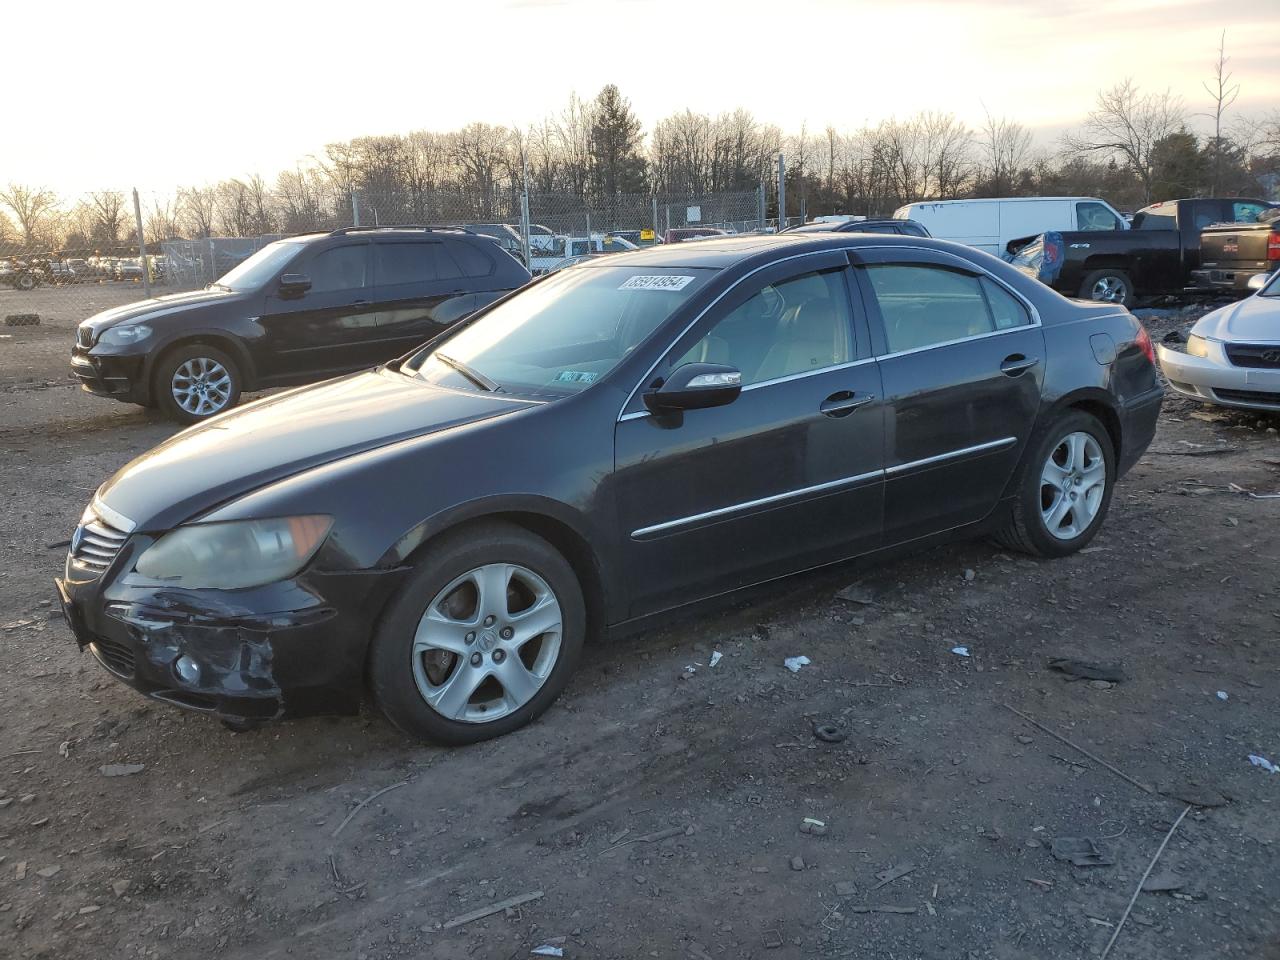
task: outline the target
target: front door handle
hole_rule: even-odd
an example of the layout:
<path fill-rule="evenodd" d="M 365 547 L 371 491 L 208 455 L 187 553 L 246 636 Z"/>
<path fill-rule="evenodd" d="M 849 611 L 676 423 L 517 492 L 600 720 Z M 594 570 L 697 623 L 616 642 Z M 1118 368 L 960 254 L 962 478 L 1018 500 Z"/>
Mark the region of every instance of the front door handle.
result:
<path fill-rule="evenodd" d="M 1014 354 L 1005 358 L 1000 367 L 1001 372 L 1010 377 L 1015 377 L 1036 366 L 1041 360 L 1037 357 L 1027 357 L 1021 354 Z"/>
<path fill-rule="evenodd" d="M 820 410 L 825 416 L 837 418 L 849 415 L 857 409 L 875 400 L 875 394 L 858 394 L 848 391 L 841 391 L 833 394 L 824 400 L 820 406 Z"/>

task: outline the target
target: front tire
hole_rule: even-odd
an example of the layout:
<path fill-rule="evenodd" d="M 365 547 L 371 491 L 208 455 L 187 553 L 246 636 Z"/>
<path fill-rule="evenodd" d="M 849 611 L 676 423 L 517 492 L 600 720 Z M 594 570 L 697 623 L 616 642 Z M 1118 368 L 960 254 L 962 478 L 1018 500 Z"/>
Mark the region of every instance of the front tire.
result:
<path fill-rule="evenodd" d="M 520 527 L 498 521 L 467 525 L 432 542 L 418 566 L 389 606 L 374 636 L 368 672 L 375 702 L 391 722 L 409 736 L 448 745 L 471 744 L 503 735 L 526 725 L 546 710 L 562 691 L 577 664 L 585 638 L 586 618 L 582 589 L 571 566 L 550 543 Z"/>
<path fill-rule="evenodd" d="M 998 531 L 995 539 L 1006 547 L 1049 559 L 1067 556 L 1086 546 L 1098 532 L 1109 508 L 1116 476 L 1115 455 L 1109 434 L 1096 417 L 1082 411 L 1071 411 L 1055 420 L 1033 440 L 1022 470 L 1012 510 L 1004 528 Z"/>
<path fill-rule="evenodd" d="M 1106 268 L 1090 272 L 1082 282 L 1079 298 L 1102 303 L 1109 303 L 1130 307 L 1135 301 L 1135 292 L 1131 278 L 1125 271 L 1113 268 Z"/>
<path fill-rule="evenodd" d="M 152 398 L 156 406 L 169 418 L 184 424 L 198 423 L 234 407 L 240 398 L 242 381 L 238 366 L 228 353 L 203 343 L 193 343 L 177 347 L 165 355 L 157 364 L 152 384 Z"/>

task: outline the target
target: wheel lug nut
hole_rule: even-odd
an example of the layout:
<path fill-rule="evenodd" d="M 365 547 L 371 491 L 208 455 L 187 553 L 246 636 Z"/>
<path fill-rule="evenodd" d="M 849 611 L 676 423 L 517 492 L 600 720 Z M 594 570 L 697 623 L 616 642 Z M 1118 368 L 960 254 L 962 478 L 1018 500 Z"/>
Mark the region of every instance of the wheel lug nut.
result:
<path fill-rule="evenodd" d="M 505 658 L 505 652 L 500 649 L 494 651 L 493 655 L 493 659 L 495 663 L 501 663 Z"/>
<path fill-rule="evenodd" d="M 465 643 L 469 645 L 473 643 L 476 638 L 475 632 L 468 632 L 465 637 Z"/>
<path fill-rule="evenodd" d="M 496 619 L 493 615 L 489 615 L 484 618 L 483 624 L 487 627 L 492 626 Z"/>
<path fill-rule="evenodd" d="M 513 629 L 509 626 L 504 628 L 500 631 L 500 635 L 503 640 L 509 640 L 513 637 L 514 633 Z"/>
<path fill-rule="evenodd" d="M 482 661 L 482 654 L 477 651 L 472 654 L 470 658 L 470 662 L 472 666 L 479 666 Z"/>

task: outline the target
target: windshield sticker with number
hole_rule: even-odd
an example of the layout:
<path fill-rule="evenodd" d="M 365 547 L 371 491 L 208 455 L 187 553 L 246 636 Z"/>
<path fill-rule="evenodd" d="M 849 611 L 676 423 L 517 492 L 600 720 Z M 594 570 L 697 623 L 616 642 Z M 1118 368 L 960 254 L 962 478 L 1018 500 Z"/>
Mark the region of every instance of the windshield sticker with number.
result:
<path fill-rule="evenodd" d="M 598 378 L 598 374 L 594 372 L 585 371 L 563 370 L 554 378 L 554 382 L 571 383 L 581 383 L 586 384 L 594 382 Z"/>
<path fill-rule="evenodd" d="M 631 277 L 621 284 L 618 289 L 627 290 L 681 290 L 696 278 L 692 276 L 660 275 L 641 275 Z"/>

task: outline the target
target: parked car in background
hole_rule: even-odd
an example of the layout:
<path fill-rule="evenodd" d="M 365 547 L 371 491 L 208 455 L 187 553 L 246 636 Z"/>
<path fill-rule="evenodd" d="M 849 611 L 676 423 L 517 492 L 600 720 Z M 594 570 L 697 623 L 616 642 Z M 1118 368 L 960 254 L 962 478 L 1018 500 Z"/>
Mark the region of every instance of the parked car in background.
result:
<path fill-rule="evenodd" d="M 622 230 L 610 231 L 608 236 L 625 240 L 636 248 L 644 248 L 656 245 L 663 241 L 657 235 L 655 231 L 647 229 L 636 229 L 634 230 Z"/>
<path fill-rule="evenodd" d="M 1254 295 L 1204 315 L 1193 327 L 1183 350 L 1162 344 L 1158 349 L 1159 362 L 1173 389 L 1182 394 L 1211 404 L 1280 412 L 1280 273 L 1268 275 L 1255 273 L 1246 286 Z"/>
<path fill-rule="evenodd" d="M 543 250 L 530 250 L 533 254 L 531 270 L 535 276 L 555 270 L 565 259 L 581 257 L 590 254 L 615 253 L 638 249 L 636 245 L 617 234 L 593 234 L 589 236 L 573 237 L 569 236 L 559 237 L 557 245 Z"/>
<path fill-rule="evenodd" d="M 486 237 L 458 230 L 417 227 L 352 228 L 288 238 L 266 245 L 203 291 L 169 295 L 104 311 L 80 323 L 71 360 L 72 371 L 88 392 L 158 408 L 174 419 L 191 424 L 234 407 L 242 391 L 314 381 L 390 360 L 530 280 L 528 272 Z"/>
<path fill-rule="evenodd" d="M 524 266 L 525 260 L 523 240 L 517 228 L 509 224 L 503 223 L 470 223 L 457 226 L 458 228 L 492 238 L 501 248 Z"/>
<path fill-rule="evenodd" d="M 1048 231 L 1122 231 L 1128 227 L 1118 211 L 1101 199 L 1088 197 L 1019 197 L 918 202 L 902 206 L 894 212 L 893 219 L 913 220 L 924 226 L 932 237 L 962 243 L 1006 259 L 1033 238 Z"/>
<path fill-rule="evenodd" d="M 113 265 L 113 275 L 115 280 L 143 280 L 143 269 L 140 259 L 117 259 Z"/>
<path fill-rule="evenodd" d="M 1245 293 L 1252 277 L 1259 274 L 1268 274 L 1280 269 L 1280 206 L 1256 211 L 1256 220 L 1243 219 L 1253 212 L 1247 208 L 1234 211 L 1243 217 L 1239 222 L 1212 224 L 1201 230 L 1200 268 L 1191 271 L 1192 285 L 1198 289 Z"/>
<path fill-rule="evenodd" d="M 26 261 L 16 258 L 0 259 L 0 285 L 8 286 L 20 291 L 30 291 L 40 285 L 44 279 L 41 271 Z"/>
<path fill-rule="evenodd" d="M 856 220 L 826 221 L 817 220 L 805 224 L 786 228 L 782 233 L 788 234 L 799 233 L 832 232 L 880 233 L 924 237 L 929 237 L 930 233 L 924 225 L 912 220 L 885 218 L 861 218 Z"/>
<path fill-rule="evenodd" d="M 665 231 L 663 238 L 663 243 L 676 243 L 703 239 L 709 237 L 716 237 L 729 235 L 729 231 L 723 229 L 711 227 L 684 227 L 682 228 L 670 228 Z"/>
<path fill-rule="evenodd" d="M 1274 204 L 1250 198 L 1187 198 L 1148 205 L 1135 215 L 1132 228 L 1126 232 L 1050 231 L 1032 241 L 1013 258 L 1014 265 L 1066 295 L 1129 306 L 1140 296 L 1178 293 L 1187 288 L 1200 264 L 1201 231 L 1211 224 L 1242 217 L 1254 220 Z"/>
<path fill-rule="evenodd" d="M 155 699 L 230 719 L 357 711 L 366 689 L 390 721 L 411 736 L 461 745 L 509 733 L 542 713 L 565 688 L 589 634 L 620 633 L 799 571 L 932 539 L 994 534 L 1009 548 L 1048 558 L 1068 556 L 1090 542 L 1102 525 L 1116 482 L 1140 458 L 1154 432 L 1162 395 L 1146 332 L 1128 311 L 1067 301 L 993 257 L 959 245 L 912 237 L 825 233 L 712 239 L 611 256 L 574 266 L 502 300 L 397 362 L 250 405 L 180 434 L 114 474 L 94 495 L 74 535 L 58 587 L 75 637 L 112 675 Z"/>

